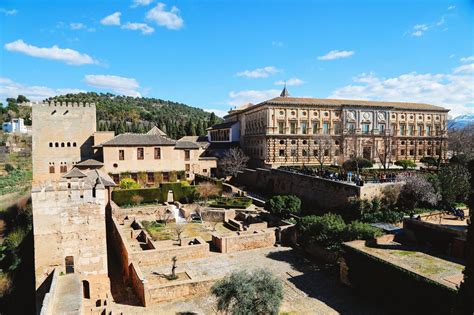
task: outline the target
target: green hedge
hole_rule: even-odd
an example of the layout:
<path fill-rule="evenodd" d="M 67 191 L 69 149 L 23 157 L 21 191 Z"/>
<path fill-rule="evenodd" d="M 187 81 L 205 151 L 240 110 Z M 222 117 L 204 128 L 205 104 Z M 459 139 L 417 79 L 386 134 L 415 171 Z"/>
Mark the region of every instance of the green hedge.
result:
<path fill-rule="evenodd" d="M 130 189 L 124 190 L 126 189 L 114 190 L 112 193 L 112 199 L 116 204 L 120 206 L 133 204 L 132 198 L 135 194 L 143 197 L 142 204 L 161 202 L 159 203 L 167 202 L 168 192 L 173 190 L 174 200 L 185 203 L 189 203 L 195 200 L 197 196 L 197 194 L 194 186 L 190 186 L 187 182 L 178 182 L 176 183 L 162 183 L 159 188 Z"/>
<path fill-rule="evenodd" d="M 379 304 L 383 305 L 389 314 L 450 314 L 456 297 L 456 290 L 444 286 L 436 282 L 426 278 L 383 260 L 348 246 L 343 246 L 344 252 L 344 258 L 349 270 L 349 280 L 358 293 L 366 296 Z"/>
<path fill-rule="evenodd" d="M 244 197 L 226 198 L 220 197 L 211 201 L 210 204 L 212 207 L 229 209 L 230 208 L 241 209 L 245 209 L 249 207 L 252 203 L 252 201 L 250 198 Z"/>

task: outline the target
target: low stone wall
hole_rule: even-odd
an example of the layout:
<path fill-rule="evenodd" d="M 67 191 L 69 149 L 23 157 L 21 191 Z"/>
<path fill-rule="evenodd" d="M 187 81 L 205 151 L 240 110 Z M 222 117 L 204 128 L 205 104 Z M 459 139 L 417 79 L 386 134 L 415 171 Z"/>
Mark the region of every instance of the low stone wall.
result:
<path fill-rule="evenodd" d="M 113 248 L 115 252 L 118 259 L 118 263 L 120 264 L 123 279 L 125 280 L 129 279 L 129 254 L 131 250 L 126 240 L 126 236 L 121 231 L 120 225 L 116 219 L 112 216 L 113 217 L 109 218 L 111 240 L 113 244 Z"/>
<path fill-rule="evenodd" d="M 410 237 L 412 241 L 416 241 L 418 244 L 429 246 L 445 254 L 454 256 L 457 258 L 465 258 L 466 253 L 465 249 L 466 239 L 466 231 L 455 229 L 429 222 L 412 219 L 404 219 L 403 224 L 403 228 L 407 237 Z"/>
<path fill-rule="evenodd" d="M 189 260 L 207 257 L 209 252 L 209 244 L 199 237 L 194 238 L 186 238 L 182 240 L 182 246 L 170 245 L 169 241 L 157 242 L 153 242 L 154 249 L 143 251 L 135 251 L 130 254 L 131 260 L 136 261 L 142 266 L 165 264 L 169 264 L 175 255 L 179 261 Z M 188 245 L 189 241 L 197 240 L 200 244 Z"/>
<path fill-rule="evenodd" d="M 195 281 L 197 280 L 192 280 L 192 279 L 180 282 L 179 281 L 173 282 L 169 284 L 157 286 L 150 287 L 148 291 L 150 303 L 157 303 L 175 300 L 208 293 L 210 288 L 218 279 L 212 278 Z"/>
<path fill-rule="evenodd" d="M 254 231 L 236 232 L 236 234 L 221 236 L 214 234 L 212 236 L 212 242 L 215 247 L 222 253 L 228 253 L 235 252 L 252 249 L 270 247 L 274 245 L 276 241 L 275 232 L 273 228 L 259 231 Z"/>
<path fill-rule="evenodd" d="M 146 290 L 147 291 L 146 285 L 146 281 L 142 274 L 141 270 L 140 270 L 139 266 L 132 262 L 129 267 L 130 281 L 130 283 L 136 295 L 142 304 L 144 306 L 148 305 Z"/>
<path fill-rule="evenodd" d="M 230 219 L 234 219 L 236 215 L 236 213 L 234 209 L 219 209 L 209 208 L 202 212 L 202 218 L 204 221 L 213 222 L 224 222 L 229 220 Z"/>
<path fill-rule="evenodd" d="M 375 197 L 381 197 L 384 191 L 388 189 L 399 189 L 404 183 L 395 183 L 369 184 L 361 187 L 350 183 L 330 180 L 302 174 L 295 173 L 283 170 L 258 168 L 256 169 L 245 169 L 235 178 L 236 184 L 243 185 L 249 190 L 266 195 L 292 194 L 298 196 L 302 201 L 303 207 L 309 210 L 317 209 L 320 211 L 326 211 L 341 208 L 347 205 L 352 198 L 372 199 Z"/>
<path fill-rule="evenodd" d="M 53 308 L 55 296 L 58 273 L 56 269 L 53 269 L 53 270 L 50 276 L 51 276 L 51 280 L 49 288 L 49 291 L 45 294 L 44 299 L 43 299 L 41 308 L 40 315 L 54 315 L 53 312 Z"/>

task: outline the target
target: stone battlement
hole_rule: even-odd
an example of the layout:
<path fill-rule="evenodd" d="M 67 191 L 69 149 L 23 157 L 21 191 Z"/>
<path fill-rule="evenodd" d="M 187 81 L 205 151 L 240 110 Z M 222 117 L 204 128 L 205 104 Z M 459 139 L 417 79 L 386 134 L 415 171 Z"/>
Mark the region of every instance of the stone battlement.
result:
<path fill-rule="evenodd" d="M 67 199 L 74 202 L 78 201 L 85 202 L 98 202 L 103 201 L 105 188 L 103 184 L 97 184 L 94 186 L 86 180 L 74 178 L 70 180 L 62 179 L 56 182 L 51 182 L 32 188 L 32 196 L 34 195 L 36 200 L 46 200 L 50 198 L 65 200 Z"/>
<path fill-rule="evenodd" d="M 95 103 L 71 102 L 31 102 L 30 105 L 40 105 L 43 107 L 66 107 L 70 108 L 70 107 L 74 108 L 74 107 L 78 108 L 83 107 L 95 107 Z"/>

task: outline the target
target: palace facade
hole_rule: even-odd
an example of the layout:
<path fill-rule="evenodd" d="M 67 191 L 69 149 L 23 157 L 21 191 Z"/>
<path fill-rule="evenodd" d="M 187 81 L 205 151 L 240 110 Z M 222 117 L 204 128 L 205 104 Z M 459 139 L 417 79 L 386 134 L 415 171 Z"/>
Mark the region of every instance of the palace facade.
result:
<path fill-rule="evenodd" d="M 393 102 L 290 97 L 285 86 L 280 96 L 255 105 L 249 104 L 230 111 L 223 124 L 214 126 L 209 129 L 209 138 L 212 143 L 239 141 L 241 147 L 251 159 L 255 166 L 266 167 L 276 167 L 284 165 L 307 165 L 330 164 L 338 165 L 353 157 L 362 157 L 380 164 L 390 165 L 396 161 L 406 159 L 418 162 L 424 157 L 446 158 L 447 144 L 447 117 L 448 109 L 428 104 Z M 237 130 L 240 137 L 234 136 Z"/>

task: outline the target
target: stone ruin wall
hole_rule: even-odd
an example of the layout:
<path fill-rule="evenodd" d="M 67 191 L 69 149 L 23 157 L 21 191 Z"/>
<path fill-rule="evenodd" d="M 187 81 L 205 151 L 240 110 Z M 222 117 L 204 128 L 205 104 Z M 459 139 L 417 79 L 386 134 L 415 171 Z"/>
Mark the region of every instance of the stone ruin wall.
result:
<path fill-rule="evenodd" d="M 276 241 L 275 230 L 272 228 L 270 228 L 265 230 L 248 232 L 236 232 L 236 234 L 228 235 L 224 236 L 212 235 L 212 241 L 213 245 L 217 247 L 221 253 L 228 253 L 235 252 L 252 249 L 270 247 L 274 245 Z"/>

